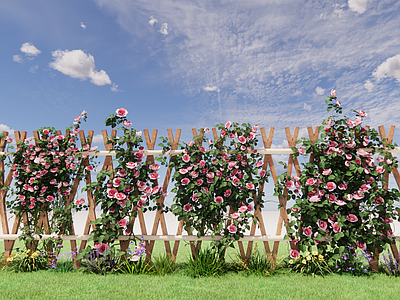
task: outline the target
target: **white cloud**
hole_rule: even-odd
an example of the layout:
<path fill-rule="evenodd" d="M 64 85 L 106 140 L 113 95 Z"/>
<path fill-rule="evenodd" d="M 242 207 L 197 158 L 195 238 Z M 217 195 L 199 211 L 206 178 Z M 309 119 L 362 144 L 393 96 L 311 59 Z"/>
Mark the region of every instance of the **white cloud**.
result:
<path fill-rule="evenodd" d="M 152 26 L 155 24 L 153 23 L 158 23 L 158 20 L 156 19 L 152 16 L 150 16 L 149 24 Z"/>
<path fill-rule="evenodd" d="M 41 52 L 40 50 L 36 48 L 33 44 L 27 42 L 23 44 L 20 49 L 21 51 L 22 52 L 26 54 L 24 55 L 31 56 L 36 56 L 40 54 Z"/>
<path fill-rule="evenodd" d="M 397 55 L 389 58 L 384 62 L 380 65 L 377 68 L 373 73 L 372 75 L 378 79 L 379 80 L 386 77 L 393 77 L 397 79 L 400 83 L 400 54 Z"/>
<path fill-rule="evenodd" d="M 167 23 L 163 23 L 161 26 L 160 30 L 158 31 L 165 36 L 166 35 L 168 35 L 168 25 Z"/>
<path fill-rule="evenodd" d="M 114 83 L 113 83 L 111 87 L 111 90 L 114 92 L 120 92 L 122 91 L 118 89 L 118 85 Z"/>
<path fill-rule="evenodd" d="M 32 66 L 28 71 L 32 73 L 36 73 L 37 68 L 38 70 L 38 65 L 34 65 L 36 66 Z"/>
<path fill-rule="evenodd" d="M 80 25 L 83 29 L 86 29 L 86 26 L 82 21 Z"/>
<path fill-rule="evenodd" d="M 67 50 L 63 51 L 61 50 L 57 50 L 52 52 L 52 56 L 55 61 L 49 64 L 51 68 L 59 71 L 65 75 L 69 76 L 73 78 L 78 78 L 84 80 L 90 78 L 92 83 L 99 86 L 107 85 L 112 83 L 108 75 L 104 70 L 98 71 L 95 70 L 95 61 L 93 55 L 87 54 L 81 50 L 73 50 L 71 51 Z"/>
<path fill-rule="evenodd" d="M 98 134 L 94 136 L 93 135 L 92 144 L 103 144 L 104 142 L 102 134 Z"/>
<path fill-rule="evenodd" d="M 348 5 L 350 9 L 351 10 L 360 14 L 364 13 L 367 9 L 367 4 L 372 1 L 370 0 L 348 0 Z"/>
<path fill-rule="evenodd" d="M 23 60 L 22 59 L 20 55 L 13 55 L 13 61 L 15 62 L 22 63 Z"/>
<path fill-rule="evenodd" d="M 364 85 L 365 89 L 369 90 L 367 91 L 370 92 L 373 90 L 374 86 L 374 84 L 369 80 L 367 80 Z"/>
<path fill-rule="evenodd" d="M 323 95 L 325 91 L 326 90 L 320 87 L 318 85 L 315 90 L 317 95 Z"/>
<path fill-rule="evenodd" d="M 312 109 L 311 105 L 310 105 L 306 103 L 304 103 L 303 109 L 310 111 Z"/>
<path fill-rule="evenodd" d="M 217 86 L 214 86 L 213 85 L 209 86 L 203 87 L 203 90 L 208 92 L 215 91 L 219 92 L 220 91 Z"/>

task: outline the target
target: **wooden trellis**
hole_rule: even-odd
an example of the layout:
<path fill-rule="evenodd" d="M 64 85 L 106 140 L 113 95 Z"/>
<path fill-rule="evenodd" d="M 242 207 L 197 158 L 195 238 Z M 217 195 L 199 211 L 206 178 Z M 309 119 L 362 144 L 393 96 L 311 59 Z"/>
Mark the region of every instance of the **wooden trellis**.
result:
<path fill-rule="evenodd" d="M 281 207 L 276 229 L 273 247 L 271 251 L 267 237 L 271 236 L 267 232 L 260 207 L 255 200 L 262 194 L 265 185 L 261 185 L 255 195 L 254 215 L 259 219 L 257 224 L 252 223 L 249 234 L 245 239 L 249 241 L 246 251 L 242 241 L 238 241 L 239 250 L 242 258 L 246 259 L 250 257 L 253 246 L 251 238 L 255 236 L 257 226 L 259 226 L 264 246 L 267 255 L 275 261 L 277 257 L 280 241 L 283 239 L 276 236 L 282 236 L 282 228 L 288 224 L 288 215 L 286 210 L 288 189 L 285 189 L 284 197 L 279 198 Z M 134 222 L 138 219 L 142 235 L 146 236 L 148 257 L 150 258 L 153 250 L 159 227 L 163 236 L 171 237 L 164 240 L 166 253 L 175 258 L 178 252 L 183 229 L 183 221 L 179 221 L 177 231 L 175 236 L 169 234 L 164 214 L 159 209 L 156 213 L 150 235 L 147 234 L 146 224 L 143 212 L 139 211 L 137 216 L 129 226 L 129 229 L 133 230 Z M 95 200 L 91 191 L 87 191 L 87 196 L 89 207 L 88 214 L 83 232 L 83 237 L 78 238 L 75 234 L 75 228 L 73 223 L 70 237 L 63 236 L 65 240 L 70 240 L 71 249 L 76 249 L 78 239 L 82 240 L 80 250 L 84 249 L 87 244 L 87 236 L 94 227 L 91 223 L 96 220 L 95 209 Z M 0 216 L 3 235 L 16 236 L 21 219 L 16 216 L 10 232 L 6 211 L 6 189 L 1 189 L 0 194 Z M 78 174 L 74 181 L 71 193 L 66 204 L 66 208 L 75 197 L 81 177 L 85 176 L 86 184 L 91 184 L 91 174 L 86 169 L 85 174 Z M 277 183 L 277 175 L 273 160 L 272 154 L 266 153 L 263 159 L 263 170 L 270 171 L 273 182 Z M 265 149 L 271 149 L 275 128 L 271 127 L 267 136 L 266 130 L 263 126 L 260 130 L 263 145 Z M 300 163 L 289 151 L 289 156 L 287 164 L 288 175 L 293 174 L 293 168 L 297 175 L 301 175 Z M 154 129 L 150 138 L 149 130 L 143 130 L 147 150 L 154 150 L 157 138 L 158 131 Z M 285 128 L 286 137 L 289 147 L 296 147 L 299 133 L 299 127 L 295 127 L 292 135 L 289 127 Z M 177 129 L 174 137 L 172 130 L 168 128 L 167 132 L 172 151 L 177 149 L 182 129 Z M 390 126 L 387 136 L 383 126 L 379 126 L 380 137 L 390 143 L 393 142 L 395 126 Z M 12 171 L 0 174 L 0 184 L 4 187 L 9 187 L 12 182 Z M 190 238 L 185 238 L 191 241 L 191 250 L 193 254 L 199 249 L 201 241 L 209 238 L 198 239 L 189 232 Z M 5 257 L 9 256 L 13 249 L 15 239 L 4 239 Z M 94 131 L 89 131 L 87 138 L 82 129 L 79 134 L 82 146 L 88 141 L 89 146 L 94 135 Z M 102 169 L 113 171 L 112 156 L 107 154 L 104 158 Z M 163 182 L 162 190 L 167 190 L 173 170 L 171 168 L 167 168 Z M 318 128 L 307 127 L 310 140 L 314 144 L 319 135 Z M 101 130 L 106 151 L 113 150 L 113 144 L 107 144 L 108 134 L 106 130 Z M 28 132 L 15 131 L 16 142 L 24 140 Z M 129 236 L 120 236 L 122 250 L 127 249 Z M 400 190 L 400 175 L 398 169 L 393 168 L 393 175 Z M 39 221 L 41 226 L 48 227 L 47 215 L 43 214 Z M 400 257 L 396 245 L 391 245 L 391 249 L 395 257 Z M 146 160 L 154 164 L 154 154 L 148 154 Z M 212 131 L 214 139 L 218 138 L 217 129 L 213 127 Z M 4 161 L 0 161 L 0 171 L 5 172 Z M 163 195 L 156 201 L 162 205 L 165 200 Z M 4 141 L 0 142 L 0 152 L 4 152 Z M 110 137 L 116 137 L 117 131 L 112 129 Z M 84 158 L 81 163 L 86 166 L 89 161 Z M 197 136 L 197 130 L 192 128 L 193 137 Z M 39 132 L 33 132 L 35 138 L 39 139 Z M 175 240 L 171 250 L 170 240 Z M 203 142 L 199 139 L 195 141 L 199 145 Z M 22 216 L 22 223 L 27 216 Z M 386 180 L 390 179 L 387 173 Z M 388 184 L 383 187 L 388 189 Z M 201 131 L 200 136 L 205 135 Z M 197 240 L 197 246 L 193 242 Z M 314 160 L 311 155 L 310 161 Z M 71 214 L 71 210 L 66 211 Z"/>

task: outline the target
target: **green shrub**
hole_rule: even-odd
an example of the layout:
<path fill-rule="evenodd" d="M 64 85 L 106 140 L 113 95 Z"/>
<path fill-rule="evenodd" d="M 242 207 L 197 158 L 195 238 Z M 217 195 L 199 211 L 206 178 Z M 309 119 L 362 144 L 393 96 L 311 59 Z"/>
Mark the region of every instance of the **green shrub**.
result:
<path fill-rule="evenodd" d="M 42 251 L 36 251 L 29 249 L 13 254 L 6 259 L 5 265 L 8 270 L 16 272 L 29 272 L 41 270 L 45 270 L 49 268 L 49 259 L 47 256 L 46 252 Z"/>
<path fill-rule="evenodd" d="M 153 272 L 158 275 L 161 275 L 172 274 L 176 272 L 178 268 L 174 259 L 173 259 L 171 254 L 165 254 L 167 255 L 162 255 L 153 257 L 152 265 L 153 267 Z"/>

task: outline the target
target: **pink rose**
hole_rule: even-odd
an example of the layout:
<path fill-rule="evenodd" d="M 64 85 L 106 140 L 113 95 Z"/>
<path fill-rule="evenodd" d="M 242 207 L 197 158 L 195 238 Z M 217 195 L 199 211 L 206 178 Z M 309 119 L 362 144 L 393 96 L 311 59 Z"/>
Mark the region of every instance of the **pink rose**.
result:
<path fill-rule="evenodd" d="M 290 256 L 292 259 L 296 259 L 299 255 L 300 254 L 298 250 L 294 249 L 291 249 L 289 250 Z"/>
<path fill-rule="evenodd" d="M 245 144 L 246 142 L 246 138 L 244 136 L 240 136 L 238 139 L 241 144 Z"/>
<path fill-rule="evenodd" d="M 128 162 L 126 165 L 127 168 L 130 169 L 135 169 L 137 166 L 138 165 L 134 162 Z"/>
<path fill-rule="evenodd" d="M 309 178 L 306 180 L 306 184 L 304 185 L 309 186 L 314 185 L 316 181 L 315 180 L 314 178 Z"/>
<path fill-rule="evenodd" d="M 384 168 L 380 166 L 377 166 L 375 170 L 380 174 L 381 174 L 385 172 Z"/>
<path fill-rule="evenodd" d="M 155 172 L 156 172 L 160 169 L 160 165 L 158 164 L 151 164 L 150 167 L 150 169 L 154 171 Z"/>
<path fill-rule="evenodd" d="M 356 112 L 358 113 L 360 117 L 366 117 L 367 115 L 368 114 L 364 111 L 362 110 L 360 110 Z"/>
<path fill-rule="evenodd" d="M 136 135 L 140 137 L 141 135 L 142 137 L 142 131 L 138 131 L 137 130 Z"/>
<path fill-rule="evenodd" d="M 303 234 L 308 237 L 311 237 L 312 233 L 312 231 L 311 227 L 305 227 L 307 228 L 303 228 Z"/>
<path fill-rule="evenodd" d="M 325 121 L 325 125 L 329 126 L 332 125 L 333 121 L 333 119 L 328 119 L 330 120 Z"/>
<path fill-rule="evenodd" d="M 246 186 L 247 189 L 254 190 L 255 189 L 255 185 L 251 183 L 247 183 Z"/>
<path fill-rule="evenodd" d="M 334 233 L 337 233 L 341 231 L 341 227 L 339 227 L 337 222 L 335 222 L 334 224 L 333 222 L 332 228 Z"/>
<path fill-rule="evenodd" d="M 126 195 L 124 193 L 120 192 L 121 193 L 116 193 L 115 196 L 116 199 L 119 200 L 124 200 L 126 199 Z"/>
<path fill-rule="evenodd" d="M 152 180 L 155 180 L 160 178 L 160 175 L 158 173 L 154 172 L 149 174 L 149 178 Z"/>
<path fill-rule="evenodd" d="M 326 186 L 326 188 L 329 190 L 327 191 L 331 191 L 335 190 L 337 186 L 336 185 L 334 182 L 328 182 Z"/>
<path fill-rule="evenodd" d="M 189 204 L 185 204 L 183 208 L 184 211 L 187 212 L 191 211 L 192 209 L 191 205 Z"/>
<path fill-rule="evenodd" d="M 230 128 L 232 123 L 229 121 L 225 124 L 225 128 L 228 129 Z"/>
<path fill-rule="evenodd" d="M 75 203 L 77 205 L 82 205 L 85 201 L 85 199 L 83 198 L 76 200 Z"/>
<path fill-rule="evenodd" d="M 223 202 L 223 198 L 220 196 L 218 196 L 214 198 L 214 202 L 218 203 L 222 203 Z"/>
<path fill-rule="evenodd" d="M 357 247 L 364 251 L 367 249 L 366 243 L 361 243 L 363 242 L 356 241 L 356 245 L 359 246 Z"/>
<path fill-rule="evenodd" d="M 121 109 L 117 109 L 116 112 L 117 116 L 120 117 L 127 117 L 125 116 L 129 113 L 128 112 L 125 108 L 119 108 Z"/>
<path fill-rule="evenodd" d="M 315 195 L 311 197 L 310 196 L 309 201 L 314 203 L 316 202 L 320 202 L 321 200 L 320 196 L 319 195 Z"/>
<path fill-rule="evenodd" d="M 242 205 L 238 210 L 241 214 L 242 213 L 246 212 L 248 208 L 247 207 L 246 205 Z"/>
<path fill-rule="evenodd" d="M 331 92 L 331 96 L 335 98 L 337 97 L 337 93 L 336 90 L 332 89 Z"/>
<path fill-rule="evenodd" d="M 332 174 L 332 170 L 330 168 L 328 169 L 323 170 L 322 175 L 326 175 L 325 176 Z"/>
<path fill-rule="evenodd" d="M 318 227 L 324 231 L 326 231 L 328 223 L 327 225 L 327 222 L 319 219 L 318 219 L 317 223 Z"/>
<path fill-rule="evenodd" d="M 232 213 L 231 216 L 232 219 L 238 219 L 240 216 L 240 214 L 238 213 Z"/>
<path fill-rule="evenodd" d="M 188 185 L 190 182 L 191 181 L 187 178 L 183 178 L 181 181 L 181 184 L 184 185 Z"/>
<path fill-rule="evenodd" d="M 125 227 L 127 224 L 127 220 L 125 219 L 120 219 L 122 220 L 118 221 L 118 223 L 121 227 Z"/>
<path fill-rule="evenodd" d="M 46 197 L 46 199 L 48 202 L 52 202 L 54 199 L 54 197 L 50 195 Z"/>
<path fill-rule="evenodd" d="M 358 221 L 358 217 L 353 214 L 349 214 L 346 218 L 349 222 L 356 222 Z"/>
<path fill-rule="evenodd" d="M 130 121 L 126 120 L 125 121 L 124 119 L 123 124 L 125 127 L 130 127 L 132 124 Z"/>
<path fill-rule="evenodd" d="M 237 230 L 237 227 L 233 224 L 229 226 L 228 225 L 228 229 L 231 234 L 236 234 Z"/>
<path fill-rule="evenodd" d="M 144 153 L 141 151 L 137 151 L 139 152 L 135 152 L 135 157 L 138 159 L 140 159 L 144 157 Z"/>
<path fill-rule="evenodd" d="M 182 156 L 182 160 L 186 163 L 188 163 L 190 160 L 190 156 L 187 154 L 186 154 Z"/>
<path fill-rule="evenodd" d="M 114 178 L 113 181 L 113 186 L 115 187 L 119 187 L 121 183 L 121 179 L 120 181 L 121 178 Z"/>
<path fill-rule="evenodd" d="M 226 197 L 226 198 L 230 196 L 232 193 L 233 192 L 229 189 L 224 192 L 224 197 Z"/>

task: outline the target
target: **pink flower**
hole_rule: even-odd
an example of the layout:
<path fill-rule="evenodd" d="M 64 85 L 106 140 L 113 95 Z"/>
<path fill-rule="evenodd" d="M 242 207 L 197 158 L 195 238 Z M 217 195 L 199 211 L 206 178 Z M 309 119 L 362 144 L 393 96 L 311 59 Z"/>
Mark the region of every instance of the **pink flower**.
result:
<path fill-rule="evenodd" d="M 85 201 L 85 199 L 83 198 L 76 200 L 75 203 L 77 205 L 82 205 Z"/>
<path fill-rule="evenodd" d="M 339 199 L 335 200 L 335 204 L 336 204 L 340 206 L 342 206 L 347 205 L 345 204 L 347 203 L 342 200 Z"/>
<path fill-rule="evenodd" d="M 49 130 L 48 129 L 44 129 L 43 132 L 44 135 L 48 135 L 49 134 Z"/>
<path fill-rule="evenodd" d="M 139 152 L 135 152 L 135 157 L 138 159 L 140 159 L 144 157 L 144 153 L 141 151 L 137 151 Z"/>
<path fill-rule="evenodd" d="M 322 175 L 326 175 L 325 176 L 332 174 L 332 170 L 330 168 L 328 169 L 323 170 Z"/>
<path fill-rule="evenodd" d="M 297 149 L 300 154 L 305 154 L 304 149 L 301 147 Z"/>
<path fill-rule="evenodd" d="M 50 195 L 46 197 L 46 199 L 48 202 L 52 202 L 54 199 L 54 197 Z"/>
<path fill-rule="evenodd" d="M 336 222 L 332 224 L 332 229 L 334 233 L 336 233 L 340 232 L 342 228 L 338 226 L 338 223 Z"/>
<path fill-rule="evenodd" d="M 137 130 L 136 135 L 140 137 L 141 135 L 142 137 L 142 131 L 138 131 Z"/>
<path fill-rule="evenodd" d="M 319 219 L 318 219 L 317 223 L 318 227 L 324 231 L 326 231 L 328 223 L 327 225 L 327 222 Z"/>
<path fill-rule="evenodd" d="M 309 178 L 306 180 L 306 184 L 304 185 L 309 186 L 314 185 L 316 181 L 315 180 L 314 178 Z"/>
<path fill-rule="evenodd" d="M 241 213 L 243 213 L 247 211 L 248 209 L 246 205 L 243 205 L 237 210 Z"/>
<path fill-rule="evenodd" d="M 184 211 L 187 212 L 191 211 L 192 209 L 191 205 L 189 204 L 185 204 L 183 208 Z"/>
<path fill-rule="evenodd" d="M 380 166 L 377 166 L 375 170 L 380 174 L 381 174 L 385 172 L 384 168 Z"/>
<path fill-rule="evenodd" d="M 353 214 L 349 214 L 346 218 L 349 222 L 353 222 L 353 223 L 358 221 L 358 217 Z"/>
<path fill-rule="evenodd" d="M 238 139 L 241 144 L 245 144 L 246 142 L 246 138 L 244 136 L 240 136 Z"/>
<path fill-rule="evenodd" d="M 127 117 L 125 116 L 129 113 L 128 112 L 125 108 L 119 108 L 121 109 L 117 109 L 116 112 L 117 116 L 120 117 Z"/>
<path fill-rule="evenodd" d="M 328 182 L 326 186 L 326 188 L 329 190 L 327 191 L 331 191 L 335 190 L 337 186 L 336 185 L 334 182 Z"/>
<path fill-rule="evenodd" d="M 356 112 L 358 113 L 360 117 L 366 117 L 367 115 L 368 114 L 364 111 L 362 110 L 360 110 Z"/>
<path fill-rule="evenodd" d="M 230 128 L 232 123 L 229 121 L 225 124 L 225 128 L 228 129 Z"/>
<path fill-rule="evenodd" d="M 335 98 L 337 97 L 337 93 L 336 90 L 332 89 L 331 92 L 331 96 Z"/>
<path fill-rule="evenodd" d="M 231 216 L 232 219 L 238 219 L 240 216 L 240 214 L 238 213 L 232 213 Z"/>
<path fill-rule="evenodd" d="M 130 121 L 126 120 L 125 121 L 124 119 L 123 124 L 125 127 L 130 127 L 132 124 Z"/>
<path fill-rule="evenodd" d="M 348 167 L 351 165 L 351 162 L 347 160 L 346 162 L 345 160 L 345 166 Z"/>
<path fill-rule="evenodd" d="M 201 179 L 197 179 L 197 181 L 196 182 L 198 186 L 201 186 L 203 184 L 203 180 Z"/>
<path fill-rule="evenodd" d="M 296 259 L 299 255 L 300 254 L 298 250 L 294 249 L 291 249 L 289 250 L 290 256 L 292 259 Z"/>
<path fill-rule="evenodd" d="M 347 190 L 347 186 L 348 187 L 346 183 L 344 181 L 341 185 L 340 183 L 338 187 L 340 190 Z"/>
<path fill-rule="evenodd" d="M 160 165 L 158 164 L 151 164 L 150 167 L 150 169 L 154 171 L 155 172 L 156 172 L 160 169 Z"/>
<path fill-rule="evenodd" d="M 303 228 L 303 234 L 308 237 L 311 237 L 312 233 L 312 231 L 311 227 L 305 227 L 307 228 Z"/>
<path fill-rule="evenodd" d="M 392 160 L 388 159 L 386 160 L 386 164 L 391 165 L 392 164 Z"/>
<path fill-rule="evenodd" d="M 353 121 L 349 120 L 346 121 L 346 122 L 349 127 L 351 127 L 355 125 Z"/>
<path fill-rule="evenodd" d="M 233 192 L 229 189 L 224 192 L 224 197 L 228 198 L 232 193 Z"/>
<path fill-rule="evenodd" d="M 330 120 L 325 121 L 325 125 L 329 126 L 332 125 L 333 121 L 333 119 L 328 119 Z"/>
<path fill-rule="evenodd" d="M 260 173 L 260 177 L 263 178 L 265 177 L 266 173 L 266 171 L 265 170 L 261 170 Z"/>
<path fill-rule="evenodd" d="M 188 185 L 190 183 L 190 179 L 186 178 L 184 178 L 181 180 L 181 184 L 184 185 Z"/>
<path fill-rule="evenodd" d="M 160 178 L 160 175 L 158 173 L 154 172 L 149 174 L 149 178 L 152 180 L 155 180 Z"/>
<path fill-rule="evenodd" d="M 359 246 L 357 247 L 364 251 L 367 249 L 366 243 L 361 243 L 363 242 L 356 241 L 356 245 Z"/>
<path fill-rule="evenodd" d="M 196 202 L 200 199 L 196 197 L 197 195 L 197 193 L 194 193 L 192 196 L 192 200 L 195 202 Z"/>
<path fill-rule="evenodd" d="M 237 230 L 237 228 L 234 224 L 230 224 L 232 225 L 228 226 L 228 231 L 232 234 L 236 234 Z"/>
<path fill-rule="evenodd" d="M 246 186 L 247 189 L 254 190 L 255 189 L 255 185 L 251 183 L 247 183 Z"/>
<path fill-rule="evenodd" d="M 292 188 L 294 184 L 292 180 L 290 180 L 285 183 L 287 184 L 285 184 L 287 188 Z"/>
<path fill-rule="evenodd" d="M 220 196 L 218 196 L 214 198 L 214 202 L 218 203 L 222 203 L 223 202 L 223 198 Z"/>
<path fill-rule="evenodd" d="M 125 219 L 120 219 L 122 220 L 118 221 L 118 223 L 121 227 L 125 227 L 127 224 L 127 220 Z"/>
<path fill-rule="evenodd" d="M 126 195 L 124 193 L 120 192 L 115 194 L 115 198 L 118 200 L 124 200 L 126 199 Z"/>
<path fill-rule="evenodd" d="M 138 165 L 134 162 L 128 162 L 126 165 L 127 168 L 130 169 L 135 169 L 137 166 Z"/>
<path fill-rule="evenodd" d="M 186 163 L 188 163 L 190 160 L 190 156 L 188 154 L 184 154 L 182 157 L 182 160 Z"/>

